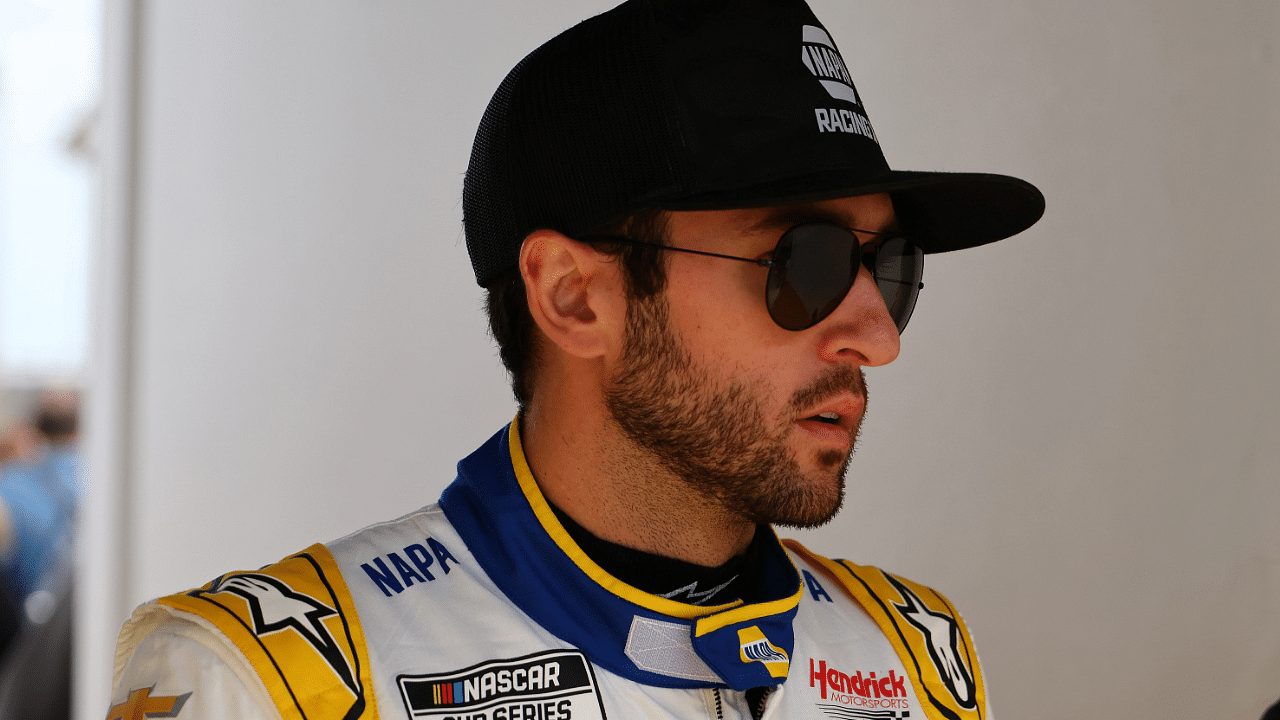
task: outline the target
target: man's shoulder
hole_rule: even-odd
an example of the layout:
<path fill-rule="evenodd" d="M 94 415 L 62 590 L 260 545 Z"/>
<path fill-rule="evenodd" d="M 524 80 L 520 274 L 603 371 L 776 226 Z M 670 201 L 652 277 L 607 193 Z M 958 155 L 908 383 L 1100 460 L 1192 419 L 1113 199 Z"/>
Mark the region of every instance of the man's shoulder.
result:
<path fill-rule="evenodd" d="M 857 598 L 874 596 L 878 598 L 895 597 L 902 601 L 909 597 L 927 597 L 949 607 L 951 602 L 934 589 L 871 565 L 861 565 L 846 559 L 834 559 L 816 553 L 794 539 L 783 539 L 782 543 L 804 575 L 820 574 L 835 582 L 841 589 Z"/>
<path fill-rule="evenodd" d="M 466 551 L 465 545 L 437 503 L 396 519 L 372 525 L 327 544 L 328 549 L 359 596 L 370 595 L 388 597 L 397 596 L 414 587 L 435 586 L 436 582 L 453 571 Z"/>
<path fill-rule="evenodd" d="M 416 583 L 429 583 L 454 569 L 462 552 L 459 539 L 437 504 L 433 504 L 394 519 L 369 525 L 332 541 L 316 543 L 277 562 L 252 570 L 236 570 L 219 575 L 201 587 L 158 598 L 141 606 L 129 622 L 142 628 L 156 628 L 157 618 L 179 618 L 208 626 L 239 644 L 261 645 L 260 636 L 290 627 L 301 632 L 308 626 L 341 623 L 343 634 L 350 634 L 349 624 L 358 622 L 355 610 L 365 595 L 395 595 Z"/>
<path fill-rule="evenodd" d="M 296 707 L 302 717 L 358 717 L 360 708 L 372 704 L 365 630 L 359 608 L 373 598 L 397 595 L 417 583 L 428 584 L 452 571 L 463 551 L 438 506 L 431 505 L 396 519 L 371 525 L 329 543 L 318 543 L 263 568 L 225 573 L 200 587 L 154 600 L 139 607 L 122 629 L 117 647 L 116 683 L 135 654 L 151 637 L 175 635 L 205 647 L 241 675 L 258 679 L 277 708 Z M 335 700 L 344 706 L 329 707 Z"/>
<path fill-rule="evenodd" d="M 965 622 L 950 600 L 934 589 L 872 566 L 860 565 L 847 560 L 827 558 L 809 550 L 795 540 L 783 540 L 812 595 L 826 593 L 828 585 L 852 601 L 873 620 L 913 677 L 911 681 L 927 695 L 930 705 L 947 707 L 946 717 L 967 718 L 986 708 L 985 689 L 977 654 Z"/>
<path fill-rule="evenodd" d="M 957 627 L 967 639 L 967 630 L 961 617 L 950 600 L 937 590 L 874 566 L 857 564 L 845 559 L 832 559 L 811 551 L 795 540 L 787 539 L 782 541 L 795 562 L 811 592 L 820 582 L 823 587 L 833 585 L 844 595 L 851 599 L 876 621 L 890 636 L 902 636 L 901 627 L 920 626 L 946 618 L 945 623 Z"/>
<path fill-rule="evenodd" d="M 360 669 L 369 667 L 361 626 L 351 593 L 331 551 L 323 544 L 316 544 L 278 562 L 256 570 L 225 573 L 199 588 L 156 599 L 139 607 L 121 630 L 116 657 L 116 685 L 129 674 L 130 665 L 154 665 L 153 672 L 165 676 L 180 659 L 151 657 L 172 644 L 155 640 L 172 636 L 201 647 L 242 678 L 262 688 L 277 708 L 296 706 L 302 717 L 344 717 L 352 707 L 350 700 L 362 705 L 373 698 L 365 692 L 367 681 Z M 345 687 L 348 693 L 333 693 L 330 688 Z M 327 707 L 336 701 L 345 704 L 342 708 Z"/>

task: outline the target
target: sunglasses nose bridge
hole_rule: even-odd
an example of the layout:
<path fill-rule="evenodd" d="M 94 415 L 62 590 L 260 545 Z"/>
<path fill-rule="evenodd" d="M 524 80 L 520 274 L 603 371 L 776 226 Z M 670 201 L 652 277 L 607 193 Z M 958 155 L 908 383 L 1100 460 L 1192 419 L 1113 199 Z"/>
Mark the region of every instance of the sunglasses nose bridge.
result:
<path fill-rule="evenodd" d="M 876 276 L 876 265 L 878 253 L 878 248 L 870 245 L 862 245 L 854 250 L 859 256 L 859 263 L 867 269 L 872 274 L 873 278 Z"/>

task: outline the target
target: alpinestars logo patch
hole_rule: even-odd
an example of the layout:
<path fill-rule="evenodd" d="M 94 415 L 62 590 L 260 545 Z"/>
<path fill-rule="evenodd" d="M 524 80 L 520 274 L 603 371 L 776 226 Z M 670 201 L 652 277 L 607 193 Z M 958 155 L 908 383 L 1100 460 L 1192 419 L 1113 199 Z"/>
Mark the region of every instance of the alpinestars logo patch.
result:
<path fill-rule="evenodd" d="M 715 596 L 731 585 L 740 576 L 736 575 L 724 582 L 707 590 L 698 590 L 698 582 L 694 582 L 658 596 L 693 605 L 716 604 L 722 601 Z M 715 603 L 710 602 L 713 598 L 717 599 Z"/>
<path fill-rule="evenodd" d="M 244 656 L 284 716 L 315 720 L 355 720 L 363 715 L 368 705 L 365 688 L 369 683 L 368 658 L 362 629 L 340 567 L 326 547 L 317 543 L 306 550 L 257 571 L 224 574 L 203 587 L 158 599 L 159 604 L 199 617 L 215 626 Z"/>
<path fill-rule="evenodd" d="M 321 620 L 337 614 L 336 610 L 307 595 L 297 592 L 281 580 L 264 574 L 245 573 L 216 579 L 204 594 L 232 593 L 244 599 L 249 607 L 253 625 L 252 631 L 259 637 L 285 631 L 293 631 L 309 643 L 353 693 L 359 692 L 349 664 L 332 636 Z"/>
<path fill-rule="evenodd" d="M 944 684 L 959 706 L 966 709 L 976 708 L 975 685 L 972 673 L 965 663 L 959 645 L 959 630 L 957 622 L 951 615 L 930 608 L 908 587 L 890 574 L 884 573 L 885 578 L 893 585 L 903 599 L 905 604 L 893 603 L 903 617 L 922 634 L 931 660 Z"/>

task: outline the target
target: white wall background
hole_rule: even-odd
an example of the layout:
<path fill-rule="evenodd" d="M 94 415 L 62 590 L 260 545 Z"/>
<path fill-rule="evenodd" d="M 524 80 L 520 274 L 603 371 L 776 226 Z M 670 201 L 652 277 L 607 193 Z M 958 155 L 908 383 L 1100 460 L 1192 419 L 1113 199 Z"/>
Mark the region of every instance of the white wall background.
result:
<path fill-rule="evenodd" d="M 0 0 L 0 371 L 4 385 L 32 387 L 75 384 L 87 354 L 89 307 L 87 292 L 88 257 L 95 205 L 86 154 L 92 152 L 88 142 L 76 142 L 76 132 L 98 101 L 101 47 L 98 29 L 99 3 L 95 0 Z M 0 422 L 7 424 L 27 411 L 19 402 L 0 407 Z"/>
<path fill-rule="evenodd" d="M 882 3 L 812 0 L 843 51 L 892 165 L 902 168 L 1007 172 L 1036 182 L 1049 198 L 1045 220 L 1016 240 L 929 260 L 925 289 L 897 364 L 869 373 L 872 401 L 844 515 L 804 540 L 824 553 L 880 565 L 946 590 L 974 629 L 1001 717 L 1256 718 L 1280 693 L 1280 305 L 1280 7 L 1268 0 Z M 454 463 L 510 418 L 514 408 L 486 333 L 460 232 L 460 190 L 471 138 L 489 96 L 510 66 L 546 38 L 611 4 L 607 1 L 156 2 L 108 0 L 106 20 L 103 191 L 91 438 L 95 488 L 87 522 L 81 609 L 79 717 L 98 718 L 108 695 L 110 645 L 127 608 L 150 597 L 197 585 L 228 569 L 260 566 L 307 545 L 431 502 L 452 476 Z"/>

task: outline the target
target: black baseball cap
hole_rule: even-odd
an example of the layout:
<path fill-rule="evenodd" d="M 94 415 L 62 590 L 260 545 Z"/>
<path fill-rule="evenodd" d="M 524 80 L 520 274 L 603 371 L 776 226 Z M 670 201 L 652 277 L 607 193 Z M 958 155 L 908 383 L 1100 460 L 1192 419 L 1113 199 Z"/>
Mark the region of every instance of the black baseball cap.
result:
<path fill-rule="evenodd" d="M 548 228 L 573 236 L 592 231 L 645 209 L 704 210 L 780 205 L 880 192 L 890 192 L 899 220 L 925 252 L 935 253 L 980 245 L 1012 236 L 1034 224 L 1044 213 L 1044 195 L 1027 181 L 996 174 L 903 171 L 889 169 L 850 72 L 830 35 L 803 0 L 631 0 L 579 24 L 532 51 L 507 76 L 490 101 L 477 132 L 463 189 L 464 228 L 477 283 L 487 285 L 498 273 L 517 264 L 522 241 L 533 230 Z"/>

